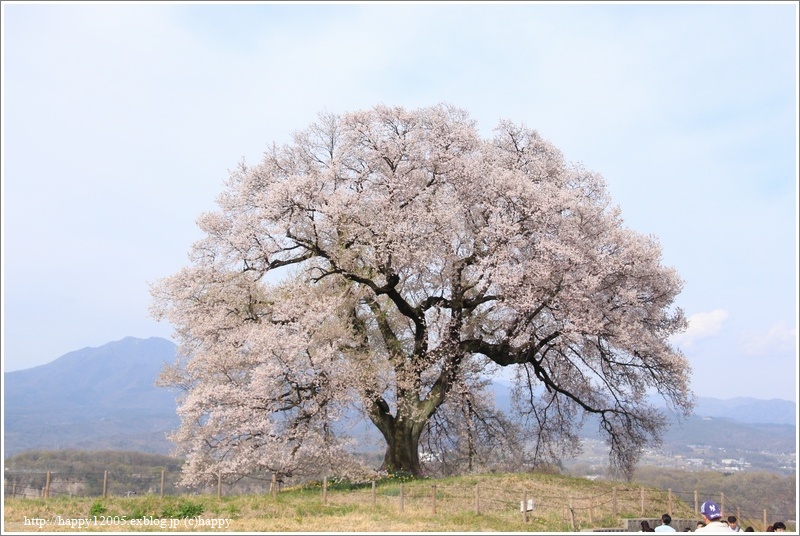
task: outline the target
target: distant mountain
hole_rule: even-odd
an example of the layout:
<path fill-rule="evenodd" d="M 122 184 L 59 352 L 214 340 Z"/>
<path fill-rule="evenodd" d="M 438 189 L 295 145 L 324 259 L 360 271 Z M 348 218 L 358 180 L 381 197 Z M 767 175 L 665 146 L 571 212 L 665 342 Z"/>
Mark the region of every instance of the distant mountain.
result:
<path fill-rule="evenodd" d="M 689 445 L 708 446 L 729 451 L 740 451 L 782 453 L 795 452 L 797 438 L 794 424 L 754 423 L 747 423 L 725 417 L 693 416 L 688 419 L 674 420 L 664 436 L 665 448 L 678 452 Z"/>
<path fill-rule="evenodd" d="M 766 400 L 749 397 L 737 397 L 726 400 L 706 397 L 697 397 L 693 415 L 698 418 L 709 417 L 727 419 L 741 423 L 756 424 L 769 424 L 796 425 L 796 406 L 794 402 L 781 399 L 774 399 Z M 510 385 L 502 380 L 494 383 L 493 392 L 497 406 L 505 408 L 510 407 Z M 654 407 L 662 409 L 667 408 L 662 397 L 653 396 L 648 400 Z"/>
<path fill-rule="evenodd" d="M 164 364 L 174 362 L 176 345 L 163 338 L 140 339 L 129 337 L 95 348 L 87 348 L 69 353 L 45 365 L 4 374 L 4 453 L 7 457 L 26 450 L 39 449 L 129 450 L 168 455 L 174 447 L 165 436 L 180 425 L 176 410 L 176 394 L 154 384 Z M 794 451 L 796 404 L 785 400 L 762 400 L 742 397 L 725 400 L 700 397 L 693 418 L 681 420 L 676 418 L 665 436 L 665 443 L 676 446 L 683 444 L 708 444 L 723 441 L 741 447 L 767 444 L 775 448 Z M 369 423 L 355 424 L 348 434 L 362 437 L 364 447 L 379 435 Z M 498 407 L 505 410 L 510 406 L 509 385 L 497 381 L 492 387 Z M 587 437 L 594 435 L 594 429 L 586 427 Z"/>
<path fill-rule="evenodd" d="M 777 399 L 764 400 L 747 397 L 740 397 L 724 400 L 713 398 L 698 397 L 694 413 L 697 417 L 710 417 L 731 419 L 743 423 L 766 424 L 779 424 L 796 425 L 796 404 L 787 400 Z"/>
<path fill-rule="evenodd" d="M 29 369 L 4 373 L 4 455 L 8 456 L 33 448 L 57 449 L 68 448 L 134 450 L 167 455 L 173 447 L 164 434 L 179 424 L 176 412 L 175 394 L 154 384 L 163 365 L 174 362 L 176 347 L 171 341 L 160 338 L 140 339 L 129 337 L 97 348 L 88 348 L 68 353 L 50 363 Z"/>

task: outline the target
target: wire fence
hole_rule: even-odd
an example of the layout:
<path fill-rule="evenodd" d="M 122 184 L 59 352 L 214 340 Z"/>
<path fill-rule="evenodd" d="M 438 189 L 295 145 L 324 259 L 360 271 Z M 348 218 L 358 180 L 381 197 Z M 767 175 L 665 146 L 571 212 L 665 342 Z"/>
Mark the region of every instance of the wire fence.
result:
<path fill-rule="evenodd" d="M 674 518 L 673 527 L 680 531 L 689 528 L 693 530 L 700 519 L 699 508 L 704 500 L 713 500 L 719 503 L 725 516 L 735 515 L 742 527 L 752 526 L 756 531 L 763 531 L 771 523 L 779 520 L 795 525 L 796 510 L 775 504 L 755 505 L 721 493 L 704 490 L 658 490 L 641 487 L 614 486 L 606 491 L 564 494 L 556 487 L 532 480 L 519 489 L 494 486 L 484 480 L 470 485 L 444 484 L 440 482 L 406 484 L 397 482 L 379 485 L 373 481 L 357 485 L 345 484 L 326 477 L 314 485 L 305 484 L 302 488 L 305 493 L 318 494 L 323 506 L 361 506 L 397 509 L 401 512 L 423 512 L 430 514 L 465 512 L 501 514 L 527 522 L 532 518 L 555 520 L 572 529 L 603 526 L 623 527 L 638 532 L 640 520 L 648 520 L 652 525 L 660 524 L 660 515 L 667 512 Z M 27 472 L 10 470 L 5 472 L 4 485 L 5 498 L 103 497 L 214 495 L 219 497 L 241 495 L 277 495 L 285 490 L 283 478 L 276 474 L 252 475 L 243 478 L 220 474 L 214 475 L 216 483 L 205 486 L 189 487 L 178 484 L 179 474 L 162 470 L 131 473 L 108 471 L 84 473 L 54 472 Z"/>

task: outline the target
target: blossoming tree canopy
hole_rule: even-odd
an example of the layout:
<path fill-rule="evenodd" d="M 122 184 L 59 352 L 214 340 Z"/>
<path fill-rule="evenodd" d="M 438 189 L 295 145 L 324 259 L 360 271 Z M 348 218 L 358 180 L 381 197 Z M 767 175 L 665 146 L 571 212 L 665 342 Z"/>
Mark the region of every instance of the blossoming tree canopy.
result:
<path fill-rule="evenodd" d="M 645 445 L 658 443 L 666 420 L 648 401 L 647 394 L 657 393 L 686 414 L 692 409 L 688 361 L 667 340 L 686 326 L 683 312 L 673 304 L 683 284 L 675 270 L 662 266 L 658 241 L 625 228 L 618 209 L 611 205 L 602 177 L 565 160 L 560 151 L 529 128 L 501 121 L 490 139 L 482 139 L 467 112 L 446 104 L 414 110 L 386 106 L 340 115 L 323 115 L 284 146 L 271 146 L 260 163 L 233 171 L 218 201 L 219 209 L 198 219 L 205 236 L 192 247 L 190 265 L 153 286 L 153 315 L 174 325 L 183 358 L 162 373 L 162 383 L 185 388 L 179 410 L 182 422 L 174 437 L 187 453 L 187 479 L 213 473 L 241 474 L 258 469 L 288 472 L 335 467 L 341 473 L 349 446 L 332 425 L 348 409 L 359 408 L 387 442 L 383 469 L 420 473 L 420 441 L 437 415 L 470 399 L 474 408 L 490 406 L 479 380 L 505 369 L 511 371 L 524 429 L 532 438 L 532 463 L 551 460 L 576 447 L 583 418 L 593 415 L 610 446 L 611 464 L 629 473 Z"/>

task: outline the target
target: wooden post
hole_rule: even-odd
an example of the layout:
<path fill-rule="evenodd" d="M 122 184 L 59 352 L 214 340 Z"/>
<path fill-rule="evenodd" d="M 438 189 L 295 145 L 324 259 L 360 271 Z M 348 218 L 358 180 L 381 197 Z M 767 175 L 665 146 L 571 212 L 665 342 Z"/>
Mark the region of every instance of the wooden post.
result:
<path fill-rule="evenodd" d="M 593 516 L 593 498 L 591 495 L 589 498 L 589 507 L 588 511 L 589 517 L 589 521 L 590 525 L 594 525 Z"/>
<path fill-rule="evenodd" d="M 724 493 L 720 493 L 720 512 L 723 517 L 725 516 L 725 502 Z"/>
<path fill-rule="evenodd" d="M 372 504 L 374 508 L 376 505 L 376 483 L 373 479 L 372 484 Z"/>
<path fill-rule="evenodd" d="M 162 498 L 164 497 L 165 479 L 165 470 L 162 469 L 161 473 L 160 490 L 160 497 Z"/>
<path fill-rule="evenodd" d="M 617 503 L 617 488 L 616 485 L 613 489 L 612 498 L 612 508 L 613 516 L 616 518 L 618 514 Z"/>
<path fill-rule="evenodd" d="M 402 482 L 400 485 L 399 507 L 400 513 L 404 512 L 404 485 Z"/>
<path fill-rule="evenodd" d="M 673 497 L 672 490 L 670 487 L 668 490 L 668 512 L 670 516 L 673 516 Z"/>
<path fill-rule="evenodd" d="M 573 499 L 572 495 L 570 495 L 569 500 L 569 504 L 570 522 L 572 530 L 574 531 L 576 527 L 575 523 L 575 519 L 573 503 Z"/>
<path fill-rule="evenodd" d="M 221 497 L 222 481 L 222 477 L 221 472 L 218 472 L 217 477 L 217 497 L 219 498 Z"/>
<path fill-rule="evenodd" d="M 277 476 L 275 472 L 272 472 L 271 479 L 270 488 L 270 492 L 274 498 L 277 494 Z"/>
<path fill-rule="evenodd" d="M 432 485 L 432 512 L 435 516 L 436 513 L 436 484 Z"/>
<path fill-rule="evenodd" d="M 642 516 L 644 516 L 645 506 L 645 492 L 643 487 L 641 487 L 640 490 L 640 512 Z"/>
<path fill-rule="evenodd" d="M 104 498 L 107 497 L 107 492 L 108 476 L 108 472 L 106 469 L 104 472 L 103 487 L 103 491 L 102 495 Z"/>
<path fill-rule="evenodd" d="M 696 489 L 694 492 L 694 505 L 695 515 L 699 515 L 699 509 L 698 492 Z"/>
<path fill-rule="evenodd" d="M 523 488 L 522 503 L 522 517 L 523 523 L 527 523 L 528 522 L 527 499 L 527 490 Z"/>
<path fill-rule="evenodd" d="M 51 477 L 51 472 L 47 470 L 46 477 L 46 481 L 44 491 L 44 498 L 49 498 L 50 489 Z"/>
<path fill-rule="evenodd" d="M 768 527 L 767 515 L 767 511 L 765 508 L 763 511 L 763 531 L 766 531 L 767 525 Z"/>
<path fill-rule="evenodd" d="M 480 510 L 479 489 L 479 485 L 480 484 L 476 483 L 475 488 L 475 511 L 476 515 L 480 515 Z"/>
<path fill-rule="evenodd" d="M 327 476 L 323 476 L 323 505 L 327 506 Z"/>

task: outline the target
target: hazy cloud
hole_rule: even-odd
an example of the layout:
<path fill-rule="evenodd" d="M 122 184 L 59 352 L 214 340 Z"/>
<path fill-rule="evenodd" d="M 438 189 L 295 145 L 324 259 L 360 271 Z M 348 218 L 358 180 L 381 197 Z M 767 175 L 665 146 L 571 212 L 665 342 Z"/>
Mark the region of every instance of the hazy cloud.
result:
<path fill-rule="evenodd" d="M 795 328 L 787 326 L 783 321 L 770 327 L 768 331 L 755 336 L 746 341 L 744 345 L 745 354 L 752 356 L 769 356 L 773 354 L 778 354 L 790 351 L 797 348 L 797 332 Z"/>
<path fill-rule="evenodd" d="M 689 327 L 684 333 L 676 335 L 672 338 L 672 342 L 677 345 L 687 348 L 691 347 L 696 341 L 714 336 L 720 332 L 724 323 L 729 316 L 728 310 L 720 309 L 716 309 L 709 312 L 704 312 L 693 314 L 688 317 Z"/>

